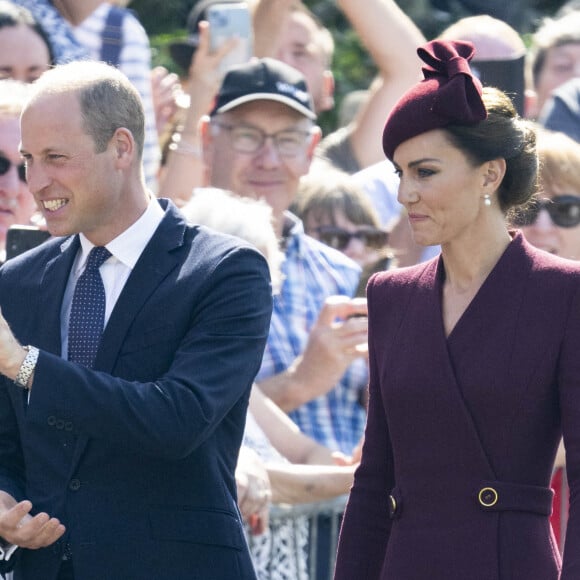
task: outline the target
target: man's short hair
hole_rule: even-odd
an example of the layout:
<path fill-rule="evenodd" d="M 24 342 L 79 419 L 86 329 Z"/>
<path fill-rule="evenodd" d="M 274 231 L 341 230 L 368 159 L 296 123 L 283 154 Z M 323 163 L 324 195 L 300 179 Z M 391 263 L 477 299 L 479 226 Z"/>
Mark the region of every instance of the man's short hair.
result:
<path fill-rule="evenodd" d="M 137 147 L 138 157 L 142 157 L 145 129 L 145 115 L 140 95 L 129 79 L 118 69 L 105 63 L 96 61 L 76 61 L 58 65 L 44 73 L 34 84 L 30 102 L 45 94 L 76 93 L 78 97 L 85 131 L 94 140 L 96 152 L 104 151 L 118 128 L 127 128 L 132 134 Z"/>

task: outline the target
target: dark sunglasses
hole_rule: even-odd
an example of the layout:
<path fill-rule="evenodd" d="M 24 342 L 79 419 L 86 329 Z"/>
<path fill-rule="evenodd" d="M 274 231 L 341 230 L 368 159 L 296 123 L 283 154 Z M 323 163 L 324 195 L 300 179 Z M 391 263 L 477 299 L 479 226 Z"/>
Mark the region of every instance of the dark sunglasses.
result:
<path fill-rule="evenodd" d="M 5 175 L 10 169 L 13 164 L 10 160 L 0 154 L 0 176 Z M 26 168 L 24 162 L 16 166 L 18 175 L 21 182 L 26 183 Z"/>
<path fill-rule="evenodd" d="M 533 224 L 537 219 L 540 211 L 544 209 L 547 211 L 553 223 L 557 226 L 564 228 L 571 228 L 580 224 L 580 197 L 575 195 L 567 194 L 555 196 L 551 199 L 538 200 L 529 205 L 526 209 L 516 214 L 512 220 L 513 225 L 518 226 L 528 226 Z"/>
<path fill-rule="evenodd" d="M 384 248 L 388 240 L 388 233 L 383 230 L 371 227 L 359 229 L 353 232 L 344 229 L 336 226 L 321 226 L 316 228 L 320 241 L 338 250 L 344 250 L 349 244 L 352 239 L 356 238 L 360 240 L 368 247 L 378 249 Z"/>

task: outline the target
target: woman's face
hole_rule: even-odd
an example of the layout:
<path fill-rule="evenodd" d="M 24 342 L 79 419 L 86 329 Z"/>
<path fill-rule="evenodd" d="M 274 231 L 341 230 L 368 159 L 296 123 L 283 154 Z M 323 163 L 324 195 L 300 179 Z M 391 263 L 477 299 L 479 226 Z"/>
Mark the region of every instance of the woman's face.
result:
<path fill-rule="evenodd" d="M 533 245 L 539 248 L 562 257 L 575 260 L 580 260 L 580 190 L 569 187 L 564 188 L 555 186 L 549 190 L 545 190 L 539 198 L 543 201 L 551 201 L 553 205 L 553 212 L 568 218 L 564 225 L 574 224 L 577 216 L 578 223 L 569 227 L 560 226 L 556 224 L 543 203 L 536 218 L 531 224 L 519 226 L 527 240 Z M 557 215 L 555 220 L 559 221 Z"/>
<path fill-rule="evenodd" d="M 317 217 L 309 213 L 304 221 L 305 230 L 307 234 L 332 247 L 341 251 L 356 262 L 362 267 L 369 265 L 378 260 L 381 255 L 380 250 L 386 247 L 388 237 L 385 231 L 378 229 L 372 225 L 366 225 L 356 224 L 349 220 L 343 212 L 337 209 L 333 215 L 333 220 L 330 215 Z"/>
<path fill-rule="evenodd" d="M 24 82 L 33 82 L 46 70 L 50 67 L 50 56 L 48 48 L 44 40 L 36 31 L 25 25 L 7 26 L 0 28 L 0 78 L 10 78 Z"/>
<path fill-rule="evenodd" d="M 25 182 L 22 170 L 23 162 L 19 152 L 20 134 L 19 118 L 0 114 L 0 249 L 4 249 L 7 229 L 14 224 L 30 224 L 30 220 L 36 209 L 36 203 Z"/>
<path fill-rule="evenodd" d="M 415 243 L 423 246 L 448 244 L 473 235 L 475 225 L 481 217 L 481 212 L 491 210 L 483 204 L 487 172 L 486 164 L 474 166 L 462 152 L 452 144 L 443 130 L 438 129 L 429 131 L 407 140 L 398 146 L 394 155 L 394 163 L 400 178 L 398 200 L 405 207 Z"/>

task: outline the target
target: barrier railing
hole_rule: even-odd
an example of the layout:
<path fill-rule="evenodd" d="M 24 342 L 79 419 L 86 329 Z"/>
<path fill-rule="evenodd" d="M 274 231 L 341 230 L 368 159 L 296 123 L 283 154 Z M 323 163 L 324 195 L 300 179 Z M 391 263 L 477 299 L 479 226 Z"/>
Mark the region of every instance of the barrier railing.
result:
<path fill-rule="evenodd" d="M 335 563 L 338 538 L 340 527 L 340 518 L 344 511 L 348 496 L 344 495 L 327 501 L 291 505 L 283 504 L 272 505 L 270 509 L 270 528 L 275 529 L 281 522 L 288 523 L 295 529 L 298 525 L 298 521 L 306 518 L 308 522 L 307 564 L 307 577 L 297 577 L 295 580 L 327 580 L 326 578 L 317 577 L 318 561 L 320 556 L 317 551 L 319 531 L 319 520 L 321 516 L 328 518 L 330 523 L 329 530 L 329 548 L 327 552 L 328 562 L 324 563 L 322 568 L 328 570 L 328 580 L 331 580 Z M 289 555 L 295 559 L 295 570 L 300 570 L 299 559 L 303 558 L 302 549 L 298 540 L 298 533 L 292 538 L 293 544 L 286 547 Z M 274 569 L 268 577 L 260 576 L 266 580 L 272 580 L 279 577 Z M 248 540 L 250 547 L 259 540 L 249 535 Z M 274 558 L 273 552 L 270 557 Z"/>

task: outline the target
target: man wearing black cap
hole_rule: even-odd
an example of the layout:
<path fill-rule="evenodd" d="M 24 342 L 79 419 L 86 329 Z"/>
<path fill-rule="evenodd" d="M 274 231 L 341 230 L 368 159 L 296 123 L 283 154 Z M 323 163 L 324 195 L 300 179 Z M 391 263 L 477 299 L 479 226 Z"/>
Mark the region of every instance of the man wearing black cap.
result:
<path fill-rule="evenodd" d="M 308 172 L 314 150 L 320 138 L 310 97 L 301 73 L 283 63 L 272 59 L 255 60 L 230 70 L 223 81 L 211 114 L 202 121 L 201 128 L 205 161 L 211 186 L 232 190 L 239 195 L 265 199 L 273 209 L 276 231 L 285 248 L 284 281 L 278 297 L 265 355 L 258 379 L 260 387 L 295 420 L 304 432 L 330 448 L 350 455 L 362 434 L 366 414 L 357 402 L 360 391 L 366 385 L 366 364 L 356 347 L 366 342 L 366 321 L 360 317 L 335 325 L 336 318 L 346 319 L 350 314 L 365 312 L 365 308 L 351 302 L 359 276 L 359 268 L 350 259 L 305 235 L 300 221 L 287 211 L 294 199 L 301 177 Z M 339 294 L 343 299 L 329 304 L 326 298 Z"/>
<path fill-rule="evenodd" d="M 367 381 L 367 365 L 359 350 L 367 341 L 366 317 L 349 317 L 354 314 L 366 314 L 366 304 L 352 300 L 360 274 L 360 268 L 343 254 L 305 235 L 302 224 L 288 209 L 294 200 L 301 177 L 308 172 L 320 133 L 303 76 L 295 68 L 273 59 L 256 59 L 244 65 L 230 69 L 224 79 L 209 117 L 203 119 L 201 125 L 204 158 L 211 186 L 232 190 L 239 195 L 265 199 L 273 209 L 274 225 L 285 252 L 280 293 L 274 298 L 274 310 L 265 353 L 257 381 L 260 388 L 291 416 L 303 432 L 329 448 L 350 455 L 362 436 L 365 420 L 365 411 L 358 401 Z M 318 561 L 333 559 L 332 546 L 329 552 L 318 555 Z M 328 537 L 319 527 L 319 537 Z"/>

